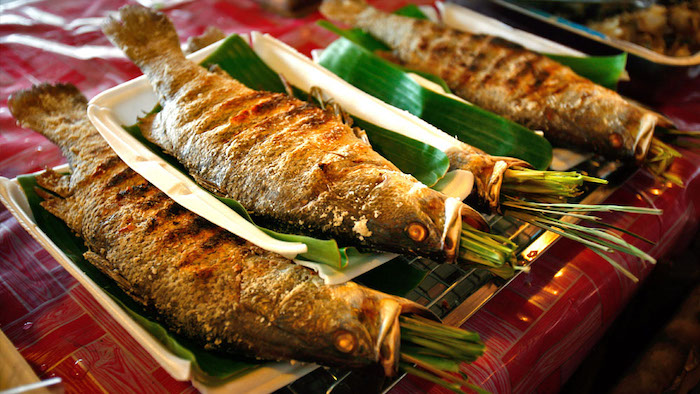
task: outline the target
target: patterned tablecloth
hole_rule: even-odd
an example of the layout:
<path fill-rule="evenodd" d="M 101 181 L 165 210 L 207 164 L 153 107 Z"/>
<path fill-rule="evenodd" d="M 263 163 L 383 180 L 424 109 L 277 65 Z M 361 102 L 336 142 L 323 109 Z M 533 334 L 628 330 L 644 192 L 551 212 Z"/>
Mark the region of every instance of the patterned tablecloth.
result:
<path fill-rule="evenodd" d="M 478 385 L 495 392 L 555 391 L 568 378 L 638 287 L 615 271 L 597 255 L 571 242 L 560 241 L 534 264 L 531 274 L 518 277 L 463 326 L 481 334 L 489 350 L 478 362 L 463 368 Z M 67 391 L 150 392 L 194 392 L 190 383 L 174 381 L 37 242 L 32 239 L 4 207 L 0 207 L 0 327 L 41 378 L 60 376 Z M 106 41 L 99 28 L 102 17 L 126 3 L 122 0 L 18 0 L 0 3 L 0 175 L 10 177 L 63 163 L 59 150 L 38 134 L 17 127 L 6 106 L 10 93 L 44 81 L 70 82 L 78 86 L 88 97 L 139 75 L 139 71 Z M 629 240 L 658 259 L 684 244 L 698 227 L 700 152 L 683 151 L 685 157 L 677 161 L 673 169 L 689 186 L 685 189 L 661 183 L 642 170 L 635 173 L 607 202 L 664 208 L 663 217 L 608 214 L 605 221 L 631 230 L 657 242 L 654 247 L 635 240 Z M 203 0 L 183 3 L 165 9 L 184 37 L 202 33 L 206 26 L 216 25 L 228 33 L 256 30 L 268 32 L 307 54 L 311 49 L 327 45 L 334 38 L 313 24 L 318 14 L 301 19 L 286 19 L 263 11 L 251 0 L 227 1 Z M 416 378 L 404 379 L 394 392 L 439 391 L 437 387 Z M 643 279 L 653 267 L 636 259 L 618 256 L 623 265 Z M 391 11 L 405 1 L 382 1 L 380 6 Z"/>

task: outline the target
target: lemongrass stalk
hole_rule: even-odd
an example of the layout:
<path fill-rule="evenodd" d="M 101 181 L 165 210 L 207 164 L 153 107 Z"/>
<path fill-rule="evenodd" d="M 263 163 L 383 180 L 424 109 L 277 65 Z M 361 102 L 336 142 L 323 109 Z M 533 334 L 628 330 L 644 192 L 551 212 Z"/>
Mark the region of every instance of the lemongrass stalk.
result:
<path fill-rule="evenodd" d="M 581 242 L 581 239 L 588 241 L 597 245 L 598 249 L 605 250 L 602 248 L 607 247 L 609 252 L 615 250 L 635 256 L 651 263 L 655 264 L 656 260 L 652 257 L 629 243 L 616 234 L 608 232 L 607 230 L 591 228 L 542 216 L 535 218 L 533 224 L 536 225 L 541 224 L 551 226 L 547 228 L 551 231 L 552 227 L 557 228 L 566 233 L 565 237 L 576 240 Z M 593 246 L 589 244 L 586 246 Z"/>
<path fill-rule="evenodd" d="M 660 215 L 664 212 L 660 209 L 629 206 L 607 205 L 578 204 L 566 203 L 545 203 L 526 201 L 509 197 L 506 199 L 512 204 L 514 204 L 536 208 L 551 209 L 557 209 L 563 212 L 578 210 L 592 212 L 621 212 L 628 213 L 649 214 Z"/>
<path fill-rule="evenodd" d="M 503 181 L 501 188 L 501 195 L 508 196 L 527 196 L 535 200 L 548 201 L 565 199 L 575 197 L 582 193 L 581 186 L 586 182 L 603 184 L 607 184 L 606 180 L 588 176 L 575 172 L 543 171 L 528 169 L 520 167 L 514 167 L 505 171 Z"/>
<path fill-rule="evenodd" d="M 607 252 L 612 252 L 612 249 L 594 242 L 585 239 L 570 231 L 565 231 L 551 225 L 538 221 L 536 216 L 517 212 L 510 212 L 509 210 L 506 214 L 546 230 L 583 244 L 587 246 Z"/>
<path fill-rule="evenodd" d="M 679 186 L 683 187 L 683 181 L 677 175 L 669 173 L 668 169 L 672 163 L 677 158 L 682 157 L 682 154 L 667 144 L 664 143 L 657 138 L 652 138 L 651 144 L 644 163 L 644 167 L 648 169 L 653 174 L 660 178 L 667 180 Z"/>
<path fill-rule="evenodd" d="M 438 335 L 442 337 L 446 337 L 475 342 L 480 342 L 479 334 L 458 328 L 444 325 L 441 324 L 420 316 L 415 316 L 411 317 L 407 316 L 401 316 L 401 327 L 407 329 L 420 332 L 428 333 L 432 335 Z M 440 330 L 436 333 L 435 325 L 439 326 Z"/>
<path fill-rule="evenodd" d="M 466 261 L 483 265 L 494 268 L 498 268 L 507 264 L 511 264 L 516 260 L 515 251 L 517 245 L 505 237 L 480 231 L 466 224 L 463 224 L 458 256 L 460 261 Z"/>
<path fill-rule="evenodd" d="M 467 380 L 461 378 L 439 369 L 429 364 L 418 358 L 413 357 L 409 355 L 402 353 L 401 356 L 401 360 L 405 362 L 409 362 L 413 364 L 417 365 L 425 369 L 429 372 L 447 381 L 452 381 L 450 382 L 456 383 L 462 386 L 469 384 Z"/>
<path fill-rule="evenodd" d="M 597 254 L 604 259 L 610 264 L 617 270 L 622 273 L 627 277 L 631 279 L 634 282 L 638 284 L 639 280 L 636 276 L 620 265 L 615 261 L 611 258 L 603 253 L 592 249 L 593 252 Z"/>
<path fill-rule="evenodd" d="M 598 226 L 601 226 L 625 233 L 626 234 L 634 237 L 647 243 L 653 245 L 656 243 L 640 235 L 630 231 L 617 226 L 612 225 L 601 221 L 595 221 L 594 224 Z"/>
<path fill-rule="evenodd" d="M 501 205 L 505 207 L 536 212 L 546 214 L 550 214 L 562 216 L 569 216 L 588 220 L 597 221 L 601 219 L 595 216 L 573 213 L 564 211 L 543 209 L 541 208 L 536 208 L 528 206 L 513 203 L 509 202 L 503 202 Z"/>
<path fill-rule="evenodd" d="M 591 236 L 586 236 L 585 234 L 581 237 L 600 243 L 620 252 L 627 253 L 651 263 L 656 265 L 656 259 L 655 259 L 639 249 L 623 240 L 624 244 L 621 243 L 617 245 L 615 241 L 610 242 L 600 239 L 596 239 Z M 619 237 L 618 240 L 622 240 Z"/>
<path fill-rule="evenodd" d="M 652 257 L 618 237 L 607 233 L 594 233 L 599 237 L 603 234 L 604 239 L 596 238 L 585 232 L 574 229 L 578 226 L 560 221 L 555 225 L 567 228 L 567 230 L 562 230 L 557 228 L 552 225 L 552 220 L 537 220 L 538 218 L 533 215 L 518 213 L 516 212 L 513 216 L 544 229 L 581 243 L 589 247 L 592 251 L 601 256 L 615 268 L 637 283 L 638 279 L 635 276 L 621 266 L 611 258 L 603 253 L 616 250 L 627 253 L 653 263 L 657 262 Z M 616 245 L 614 242 L 624 244 L 627 247 Z M 609 242 L 605 239 L 614 240 L 613 242 Z"/>
<path fill-rule="evenodd" d="M 459 394 L 466 394 L 466 392 L 462 390 L 460 385 L 456 383 L 452 383 L 448 382 L 441 378 L 423 370 L 417 368 L 408 363 L 402 362 L 400 364 L 400 368 L 405 371 L 405 372 L 418 377 L 439 385 L 442 387 L 452 391 Z"/>
<path fill-rule="evenodd" d="M 591 228 L 572 223 L 564 222 L 560 220 L 543 217 L 538 217 L 538 220 L 553 226 L 560 226 L 574 231 L 581 237 L 619 251 L 641 258 L 654 264 L 657 263 L 655 259 L 639 249 L 635 247 L 617 235 L 606 230 Z M 587 234 L 593 237 L 585 236 L 582 234 Z M 611 243 L 603 242 L 603 240 L 611 242 Z"/>
<path fill-rule="evenodd" d="M 484 346 L 477 334 L 454 327 L 450 327 L 434 321 L 418 316 L 400 316 L 401 342 L 400 368 L 406 372 L 420 377 L 440 385 L 456 392 L 462 393 L 462 387 L 467 387 L 480 393 L 487 393 L 470 383 L 465 375 L 455 375 L 461 363 L 474 361 L 484 353 Z"/>

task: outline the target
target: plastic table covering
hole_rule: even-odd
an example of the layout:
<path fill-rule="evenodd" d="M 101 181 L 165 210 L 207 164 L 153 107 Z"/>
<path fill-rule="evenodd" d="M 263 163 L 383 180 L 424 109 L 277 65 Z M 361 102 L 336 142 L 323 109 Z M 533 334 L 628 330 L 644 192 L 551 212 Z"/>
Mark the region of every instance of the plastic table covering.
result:
<path fill-rule="evenodd" d="M 486 354 L 473 364 L 461 367 L 476 383 L 491 392 L 556 392 L 570 375 L 639 287 L 612 269 L 610 265 L 589 250 L 562 239 L 533 265 L 531 274 L 518 277 L 462 326 L 480 333 L 488 348 Z M 195 392 L 189 382 L 176 382 L 148 355 L 62 267 L 27 234 L 5 208 L 0 206 L 0 327 L 42 380 L 59 375 L 67 392 Z M 20 0 L 0 3 L 0 176 L 11 177 L 64 163 L 59 150 L 39 134 L 17 127 L 6 106 L 10 93 L 40 82 L 69 82 L 78 86 L 88 97 L 139 75 L 139 70 L 105 39 L 98 27 L 102 18 L 127 2 L 120 0 Z M 697 228 L 698 218 L 700 152 L 683 150 L 684 158 L 676 161 L 672 169 L 686 182 L 686 189 L 659 182 L 642 170 L 636 172 L 606 202 L 664 209 L 663 217 L 606 214 L 605 221 L 656 241 L 655 247 L 631 238 L 630 242 L 658 258 L 685 244 Z M 327 45 L 334 37 L 312 23 L 321 16 L 317 13 L 302 19 L 288 19 L 261 10 L 252 0 L 230 1 L 201 0 L 178 2 L 165 8 L 183 38 L 202 33 L 207 26 L 214 25 L 229 33 L 257 30 L 270 33 L 307 54 L 313 49 Z M 392 390 L 399 394 L 420 391 L 441 392 L 442 388 L 410 376 Z M 631 257 L 617 256 L 623 265 L 643 280 L 653 267 Z M 406 3 L 399 0 L 374 3 L 390 11 Z M 684 123 L 700 129 L 699 121 L 683 119 Z"/>

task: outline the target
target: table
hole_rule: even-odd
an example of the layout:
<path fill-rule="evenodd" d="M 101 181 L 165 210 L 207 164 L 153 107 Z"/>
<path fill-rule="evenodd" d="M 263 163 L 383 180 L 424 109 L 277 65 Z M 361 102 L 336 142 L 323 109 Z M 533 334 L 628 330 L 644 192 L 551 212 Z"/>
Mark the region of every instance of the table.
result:
<path fill-rule="evenodd" d="M 494 392 L 554 392 L 560 388 L 638 288 L 591 251 L 562 239 L 534 264 L 530 275 L 521 275 L 464 324 L 464 328 L 480 333 L 489 351 L 474 364 L 461 368 L 481 387 Z M 41 378 L 62 377 L 67 392 L 195 392 L 189 383 L 175 381 L 141 348 L 49 254 L 42 249 L 21 227 L 5 208 L 0 206 L 0 327 Z M 99 30 L 99 22 L 108 13 L 127 3 L 122 0 L 15 0 L 0 6 L 0 175 L 10 177 L 63 163 L 59 150 L 36 133 L 17 127 L 6 106 L 10 93 L 44 81 L 73 82 L 89 97 L 140 74 L 139 70 L 110 45 Z M 659 259 L 684 245 L 698 228 L 700 151 L 681 150 L 684 155 L 672 168 L 686 183 L 686 189 L 660 182 L 644 171 L 637 171 L 608 199 L 608 203 L 662 208 L 663 217 L 606 214 L 605 221 L 656 241 L 655 247 L 628 237 L 629 241 Z M 165 10 L 184 37 L 202 33 L 206 26 L 214 25 L 229 33 L 261 30 L 275 36 L 307 54 L 314 48 L 326 46 L 334 37 L 313 24 L 318 14 L 299 19 L 288 19 L 265 12 L 251 0 L 231 1 L 202 0 L 195 2 L 186 1 Z M 440 388 L 416 378 L 408 378 L 393 389 L 397 394 L 419 391 L 442 392 Z M 642 280 L 653 267 L 629 256 L 618 256 L 620 262 Z M 380 7 L 391 11 L 406 2 L 399 0 L 377 2 Z"/>

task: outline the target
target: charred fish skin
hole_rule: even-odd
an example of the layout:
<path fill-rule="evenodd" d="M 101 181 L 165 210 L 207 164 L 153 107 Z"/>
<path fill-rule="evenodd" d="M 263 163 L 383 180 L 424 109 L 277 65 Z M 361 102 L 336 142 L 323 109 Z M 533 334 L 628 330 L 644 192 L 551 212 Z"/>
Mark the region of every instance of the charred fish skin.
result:
<path fill-rule="evenodd" d="M 180 51 L 177 34 L 166 16 L 138 6 L 125 6 L 120 11 L 121 21 L 111 19 L 103 24 L 104 33 L 142 69 L 156 90 L 163 108 L 144 132 L 146 137 L 177 158 L 197 181 L 211 191 L 237 200 L 256 216 L 268 218 L 267 223 L 281 223 L 302 232 L 333 238 L 342 243 L 401 253 L 411 252 L 443 261 L 454 261 L 456 248 L 445 249 L 444 244 L 459 245 L 458 239 L 444 240 L 445 215 L 445 196 L 426 187 L 411 176 L 401 173 L 395 166 L 375 152 L 336 116 L 310 104 L 282 94 L 251 90 L 232 78 L 207 70 L 187 60 Z M 465 205 L 462 213 L 478 227 L 485 227 L 484 219 Z"/>
<path fill-rule="evenodd" d="M 436 74 L 445 80 L 454 93 L 479 106 L 535 130 L 544 130 L 546 138 L 556 145 L 587 151 L 591 150 L 613 159 L 642 161 L 648 150 L 656 122 L 660 121 L 657 116 L 625 100 L 616 93 L 575 74 L 572 70 L 542 55 L 530 51 L 514 43 L 492 36 L 472 34 L 441 26 L 429 21 L 384 13 L 369 6 L 362 0 L 325 0 L 320 9 L 325 16 L 362 28 L 392 48 L 393 56 L 409 67 Z"/>
<path fill-rule="evenodd" d="M 44 192 L 42 206 L 68 224 L 72 231 L 82 237 L 89 250 L 85 255 L 86 259 L 117 282 L 120 287 L 138 302 L 156 313 L 167 326 L 212 350 L 237 353 L 268 360 L 293 359 L 347 367 L 355 367 L 380 362 L 388 375 L 395 372 L 398 352 L 398 315 L 403 312 L 430 314 L 425 309 L 410 301 L 378 292 L 352 283 L 328 286 L 313 272 L 283 257 L 264 250 L 212 224 L 179 206 L 121 161 L 92 126 L 86 116 L 86 100 L 75 87 L 68 85 L 41 85 L 13 94 L 8 107 L 21 125 L 38 131 L 61 147 L 75 172 L 69 179 L 50 170 L 37 177 L 39 184 L 54 194 Z"/>

